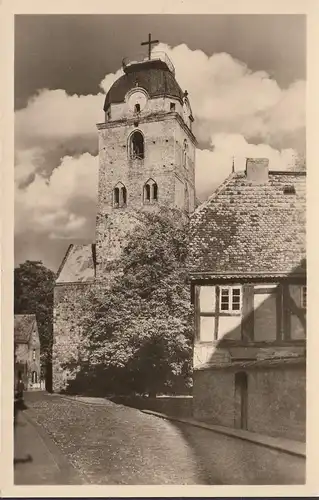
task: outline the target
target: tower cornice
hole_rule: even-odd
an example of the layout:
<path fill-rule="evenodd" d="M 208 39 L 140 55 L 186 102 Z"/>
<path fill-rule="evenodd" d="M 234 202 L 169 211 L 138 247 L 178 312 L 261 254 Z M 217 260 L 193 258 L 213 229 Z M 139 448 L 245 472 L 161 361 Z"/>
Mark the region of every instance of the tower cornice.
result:
<path fill-rule="evenodd" d="M 196 138 L 192 132 L 187 126 L 184 122 L 179 113 L 172 111 L 174 112 L 159 112 L 137 117 L 128 118 L 126 117 L 118 120 L 114 120 L 107 122 L 97 123 L 96 125 L 98 130 L 101 130 L 119 127 L 124 125 L 131 126 L 138 122 L 138 124 L 162 121 L 167 121 L 175 118 L 180 125 L 187 134 L 194 144 L 197 147 L 197 142 Z"/>

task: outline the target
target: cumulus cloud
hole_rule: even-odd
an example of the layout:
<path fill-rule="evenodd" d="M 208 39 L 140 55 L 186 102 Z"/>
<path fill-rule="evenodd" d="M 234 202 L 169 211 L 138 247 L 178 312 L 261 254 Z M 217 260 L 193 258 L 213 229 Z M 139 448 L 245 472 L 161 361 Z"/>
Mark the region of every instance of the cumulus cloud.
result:
<path fill-rule="evenodd" d="M 114 82 L 124 74 L 124 72 L 122 68 L 113 73 L 107 74 L 104 78 L 100 83 L 100 87 L 106 94 Z"/>
<path fill-rule="evenodd" d="M 299 145 L 304 147 L 305 109 L 305 81 L 294 82 L 287 88 L 283 89 L 264 71 L 253 72 L 242 62 L 225 53 L 219 53 L 208 56 L 201 50 L 192 51 L 184 44 L 173 48 L 161 43 L 155 50 L 166 52 L 173 61 L 176 71 L 176 77 L 182 88 L 188 90 L 195 119 L 196 134 L 199 141 L 208 141 L 212 135 L 217 133 L 242 134 L 247 140 L 264 141 L 276 147 L 295 147 L 296 135 L 300 135 Z"/>
<path fill-rule="evenodd" d="M 15 199 L 15 229 L 17 234 L 29 231 L 45 234 L 49 238 L 86 238 L 88 234 L 87 222 L 92 223 L 92 217 L 96 209 L 98 158 L 86 153 L 78 157 L 64 157 L 59 165 L 53 172 L 49 180 L 36 173 L 33 182 L 23 188 L 17 189 Z"/>
<path fill-rule="evenodd" d="M 277 150 L 266 144 L 252 144 L 247 142 L 244 137 L 238 134 L 216 134 L 212 139 L 213 151 L 205 149 L 196 151 L 196 189 L 199 200 L 204 201 L 230 174 L 232 170 L 233 162 L 235 171 L 241 171 L 245 170 L 246 157 L 254 157 L 258 158 L 263 157 L 269 158 L 269 170 L 286 170 L 294 167 L 296 153 L 293 149 Z"/>
<path fill-rule="evenodd" d="M 214 54 L 210 56 L 199 50 L 190 50 L 185 44 L 172 48 L 161 43 L 155 50 L 166 52 L 173 61 L 176 71 L 176 77 L 181 87 L 188 90 L 195 121 L 194 131 L 199 143 L 196 161 L 196 184 L 198 198 L 203 200 L 230 174 L 233 156 L 236 169 L 244 169 L 245 157 L 269 157 L 271 169 L 283 170 L 291 167 L 297 154 L 305 151 L 305 81 L 292 82 L 288 88 L 282 88 L 264 71 L 253 72 L 242 62 L 225 53 Z M 104 94 L 124 71 L 120 69 L 114 73 L 106 75 L 100 83 L 101 92 L 96 95 L 68 95 L 63 89 L 51 90 L 43 89 L 30 99 L 26 107 L 15 113 L 16 185 L 16 233 L 20 237 L 27 234 L 37 242 L 39 234 L 48 239 L 93 238 L 97 191 L 98 139 L 96 123 L 103 121 Z"/>

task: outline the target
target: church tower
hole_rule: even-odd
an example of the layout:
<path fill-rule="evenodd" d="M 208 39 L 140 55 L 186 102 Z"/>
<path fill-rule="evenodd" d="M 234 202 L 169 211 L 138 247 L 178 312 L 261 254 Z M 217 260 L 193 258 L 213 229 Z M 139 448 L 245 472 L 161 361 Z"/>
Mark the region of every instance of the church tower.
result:
<path fill-rule="evenodd" d="M 97 125 L 99 136 L 99 177 L 95 243 L 83 245 L 70 245 L 58 271 L 54 290 L 53 351 L 53 389 L 58 392 L 77 381 L 77 370 L 75 360 L 78 360 L 81 339 L 84 333 L 83 312 L 88 304 L 91 291 L 102 285 L 108 288 L 116 272 L 115 262 L 128 242 L 128 235 L 141 218 L 141 212 L 159 210 L 163 207 L 180 210 L 182 220 L 186 220 L 195 207 L 195 138 L 192 132 L 193 117 L 187 93 L 182 91 L 176 80 L 174 67 L 165 53 L 151 52 L 152 39 L 149 35 L 149 42 L 142 43 L 149 46 L 148 57 L 143 56 L 131 61 L 123 60 L 123 74 L 112 86 L 106 96 L 104 105 L 105 121 Z"/>
<path fill-rule="evenodd" d="M 127 235 L 136 223 L 138 211 L 159 210 L 161 206 L 180 210 L 182 218 L 186 218 L 195 208 L 195 148 L 196 140 L 192 131 L 193 117 L 187 93 L 182 91 L 175 78 L 175 69 L 167 55 L 162 52 L 151 52 L 152 41 L 149 34 L 149 41 L 142 44 L 149 45 L 148 57 L 140 56 L 134 60 L 123 59 L 123 74 L 112 86 L 106 95 L 104 104 L 105 122 L 97 125 L 99 136 L 99 172 L 98 207 L 96 225 L 96 240 L 97 278 L 101 278 L 105 274 L 107 263 L 118 257 L 127 241 Z"/>

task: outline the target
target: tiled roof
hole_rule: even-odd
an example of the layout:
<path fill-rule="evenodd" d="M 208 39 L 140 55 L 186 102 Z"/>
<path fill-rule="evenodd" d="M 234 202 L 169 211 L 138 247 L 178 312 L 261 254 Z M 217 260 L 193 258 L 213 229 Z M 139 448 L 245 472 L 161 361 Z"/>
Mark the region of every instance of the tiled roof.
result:
<path fill-rule="evenodd" d="M 306 177 L 304 172 L 268 172 L 268 182 L 258 185 L 248 181 L 244 172 L 236 172 L 231 175 L 210 198 L 197 209 L 191 217 L 191 235 L 189 269 L 191 277 L 239 276 L 305 274 L 306 244 Z M 286 186 L 294 186 L 295 194 L 284 193 Z"/>
<path fill-rule="evenodd" d="M 20 344 L 24 344 L 29 342 L 33 327 L 34 323 L 36 322 L 36 318 L 35 314 L 15 314 L 14 317 L 14 339 L 15 343 Z"/>
<path fill-rule="evenodd" d="M 63 283 L 86 282 L 93 281 L 95 276 L 94 267 L 94 245 L 89 244 L 87 245 L 70 245 L 59 270 L 57 276 L 56 283 Z"/>

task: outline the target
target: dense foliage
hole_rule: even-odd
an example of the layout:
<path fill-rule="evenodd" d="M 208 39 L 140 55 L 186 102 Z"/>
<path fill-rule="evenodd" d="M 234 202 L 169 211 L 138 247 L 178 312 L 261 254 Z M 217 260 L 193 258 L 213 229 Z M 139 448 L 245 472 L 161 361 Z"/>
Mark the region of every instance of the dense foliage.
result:
<path fill-rule="evenodd" d="M 41 360 L 43 366 L 51 362 L 53 331 L 53 292 L 55 276 L 53 272 L 44 266 L 41 261 L 32 261 L 28 260 L 14 269 L 14 310 L 15 314 L 35 314 L 37 319 L 41 348 Z"/>
<path fill-rule="evenodd" d="M 133 393 L 145 394 L 172 393 L 186 393 L 191 385 L 192 321 L 192 312 L 189 287 L 186 282 L 185 262 L 187 254 L 188 244 L 186 228 L 181 224 L 180 215 L 167 212 L 159 214 L 141 214 L 141 222 L 133 233 L 123 253 L 119 266 L 121 271 L 108 290 L 97 289 L 90 297 L 90 307 L 86 309 L 85 332 L 82 349 L 82 371 L 85 367 L 87 377 L 95 377 L 95 383 L 103 386 L 102 390 L 116 394 Z"/>

